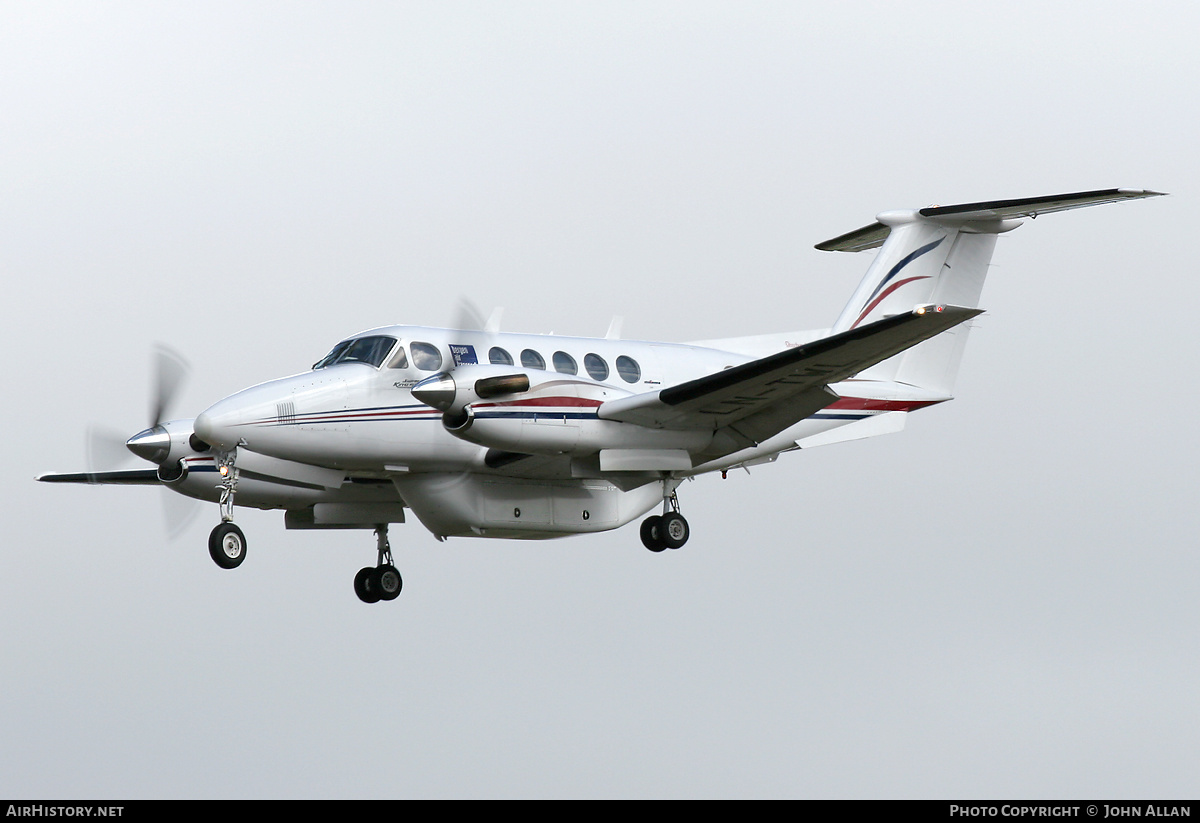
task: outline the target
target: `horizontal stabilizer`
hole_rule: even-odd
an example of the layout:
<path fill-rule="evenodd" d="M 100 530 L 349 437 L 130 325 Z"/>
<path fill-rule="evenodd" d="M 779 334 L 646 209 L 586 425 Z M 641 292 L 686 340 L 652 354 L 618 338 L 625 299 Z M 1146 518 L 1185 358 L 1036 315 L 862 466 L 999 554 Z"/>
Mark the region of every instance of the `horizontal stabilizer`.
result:
<path fill-rule="evenodd" d="M 1159 196 L 1164 193 L 1145 190 L 1109 189 L 1029 198 L 989 201 L 946 206 L 932 206 L 916 210 L 919 216 L 943 222 L 960 223 L 978 221 L 992 222 L 1007 219 L 1034 218 L 1043 214 L 1102 204 Z M 881 222 L 876 222 L 818 244 L 814 248 L 824 251 L 857 252 L 880 247 L 889 235 L 892 227 Z"/>
<path fill-rule="evenodd" d="M 1112 189 L 1030 198 L 992 201 L 948 206 L 935 206 L 919 209 L 921 216 L 938 219 L 953 217 L 957 220 L 992 220 L 1028 217 L 1035 219 L 1038 215 L 1091 206 L 1163 195 L 1163 193 L 1144 190 Z"/>
<path fill-rule="evenodd" d="M 877 248 L 881 246 L 890 232 L 890 227 L 876 222 L 816 245 L 816 249 L 824 251 L 833 251 L 856 252 Z"/>

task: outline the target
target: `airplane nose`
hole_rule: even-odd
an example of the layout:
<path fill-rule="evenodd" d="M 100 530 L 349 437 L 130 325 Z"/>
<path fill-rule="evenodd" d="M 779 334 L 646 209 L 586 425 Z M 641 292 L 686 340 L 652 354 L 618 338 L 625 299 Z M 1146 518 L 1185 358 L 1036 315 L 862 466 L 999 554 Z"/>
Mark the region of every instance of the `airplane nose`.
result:
<path fill-rule="evenodd" d="M 248 411 L 243 401 L 233 399 L 239 396 L 235 395 L 214 404 L 199 414 L 193 422 L 193 431 L 196 437 L 205 443 L 223 450 L 231 449 L 238 445 L 241 435 L 241 427 L 249 418 Z"/>
<path fill-rule="evenodd" d="M 199 414 L 194 420 L 193 429 L 195 436 L 205 443 L 214 446 L 228 447 L 222 432 L 225 427 L 219 424 L 219 414 L 212 413 L 218 408 L 214 406 Z"/>
<path fill-rule="evenodd" d="M 297 407 L 321 410 L 344 409 L 348 393 L 344 380 L 335 376 L 308 373 L 278 379 L 242 390 L 215 403 L 197 416 L 193 423 L 193 432 L 198 439 L 220 451 L 229 451 L 242 446 L 258 451 L 293 447 Z M 281 439 L 290 442 L 281 446 Z"/>
<path fill-rule="evenodd" d="M 160 464 L 166 459 L 169 453 L 171 442 L 170 434 L 160 424 L 137 433 L 126 441 L 127 448 L 137 456 L 153 463 Z"/>
<path fill-rule="evenodd" d="M 281 381 L 247 389 L 220 400 L 199 414 L 193 422 L 193 433 L 202 441 L 221 450 L 231 450 L 255 433 L 262 436 L 262 429 L 257 425 L 275 419 L 278 413 L 277 407 L 282 397 L 291 396 L 289 387 L 278 385 Z"/>

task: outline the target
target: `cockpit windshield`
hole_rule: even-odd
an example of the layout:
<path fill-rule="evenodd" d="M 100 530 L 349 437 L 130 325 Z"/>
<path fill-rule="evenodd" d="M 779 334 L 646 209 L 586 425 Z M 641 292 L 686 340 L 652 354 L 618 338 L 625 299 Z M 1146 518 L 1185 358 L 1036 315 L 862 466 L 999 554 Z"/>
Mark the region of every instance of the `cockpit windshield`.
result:
<path fill-rule="evenodd" d="M 397 342 L 395 338 L 387 336 L 370 336 L 339 342 L 329 354 L 313 365 L 313 369 L 320 369 L 343 363 L 365 363 L 377 368 L 382 364 Z"/>

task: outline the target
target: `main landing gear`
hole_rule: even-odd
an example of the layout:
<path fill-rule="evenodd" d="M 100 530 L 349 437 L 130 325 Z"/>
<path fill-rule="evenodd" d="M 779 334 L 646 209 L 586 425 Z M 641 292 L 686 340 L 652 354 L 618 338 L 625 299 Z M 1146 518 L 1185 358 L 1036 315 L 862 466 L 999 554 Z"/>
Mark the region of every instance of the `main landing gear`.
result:
<path fill-rule="evenodd" d="M 387 536 L 388 524 L 381 524 L 374 529 L 377 540 L 378 561 L 376 567 L 365 567 L 358 572 L 354 580 L 354 591 L 364 603 L 373 603 L 381 601 L 390 601 L 396 599 L 402 590 L 403 582 L 400 574 L 393 564 L 393 560 Z"/>
<path fill-rule="evenodd" d="M 686 543 L 690 534 L 690 529 L 686 520 L 679 512 L 679 506 L 676 494 L 672 492 L 664 497 L 663 514 L 649 517 L 642 522 L 640 530 L 641 539 L 646 548 L 654 552 L 660 552 L 666 549 L 678 549 Z"/>

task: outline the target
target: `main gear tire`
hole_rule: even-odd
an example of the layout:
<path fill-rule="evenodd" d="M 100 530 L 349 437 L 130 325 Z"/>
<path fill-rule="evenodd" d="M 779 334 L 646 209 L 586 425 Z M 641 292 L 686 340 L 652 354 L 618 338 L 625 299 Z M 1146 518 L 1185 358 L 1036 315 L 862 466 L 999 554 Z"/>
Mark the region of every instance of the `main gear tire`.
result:
<path fill-rule="evenodd" d="M 645 547 L 653 552 L 661 552 L 668 547 L 663 539 L 662 516 L 655 515 L 645 519 L 642 523 L 640 529 L 640 537 Z"/>

